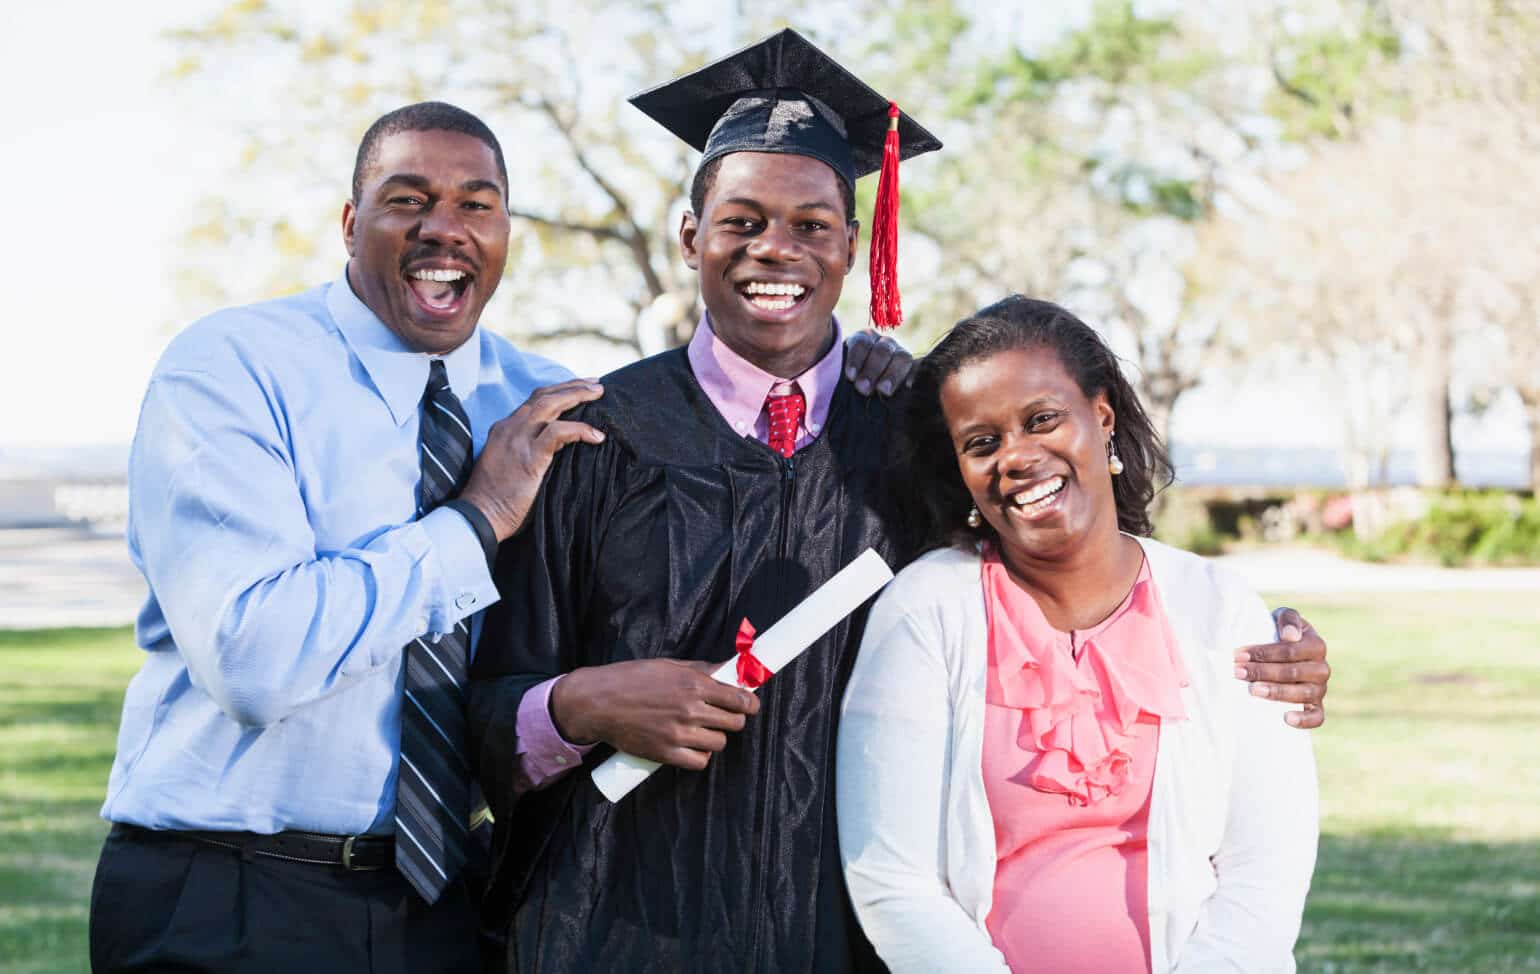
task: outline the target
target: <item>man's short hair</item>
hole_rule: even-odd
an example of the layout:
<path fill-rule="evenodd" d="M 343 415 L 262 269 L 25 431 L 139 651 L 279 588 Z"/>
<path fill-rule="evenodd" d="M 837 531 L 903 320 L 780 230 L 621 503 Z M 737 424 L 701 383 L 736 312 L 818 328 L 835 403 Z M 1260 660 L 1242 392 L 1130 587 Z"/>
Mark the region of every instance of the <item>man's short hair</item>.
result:
<path fill-rule="evenodd" d="M 715 184 L 716 174 L 724 155 L 712 158 L 706 164 L 699 167 L 692 180 L 690 195 L 691 210 L 698 218 L 702 215 L 705 199 Z M 853 187 L 840 175 L 836 172 L 847 223 L 855 221 L 855 203 Z"/>
<path fill-rule="evenodd" d="M 462 133 L 476 138 L 493 150 L 505 197 L 508 191 L 508 178 L 503 152 L 497 139 L 488 126 L 476 116 L 462 109 L 444 102 L 431 101 L 412 104 L 389 112 L 374 122 L 365 133 L 358 147 L 352 179 L 352 197 L 355 205 L 360 201 L 365 174 L 369 168 L 377 162 L 380 143 L 387 137 L 401 132 L 446 131 Z"/>

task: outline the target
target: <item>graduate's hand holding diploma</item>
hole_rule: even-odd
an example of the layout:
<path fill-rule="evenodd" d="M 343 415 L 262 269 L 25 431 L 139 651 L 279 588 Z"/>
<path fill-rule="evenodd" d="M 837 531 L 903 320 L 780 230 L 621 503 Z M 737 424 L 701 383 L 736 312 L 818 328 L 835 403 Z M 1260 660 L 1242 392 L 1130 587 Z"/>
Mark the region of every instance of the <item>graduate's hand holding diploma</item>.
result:
<path fill-rule="evenodd" d="M 588 424 L 558 418 L 566 411 L 603 396 L 603 387 L 593 379 L 576 379 L 538 389 L 515 412 L 493 424 L 460 498 L 472 504 L 488 519 L 500 543 L 518 532 L 527 517 L 541 483 L 557 451 L 573 443 L 599 444 L 605 435 Z"/>
<path fill-rule="evenodd" d="M 868 548 L 763 633 L 757 633 L 748 619 L 742 620 L 736 638 L 737 656 L 723 663 L 710 665 L 711 680 L 741 692 L 755 690 L 788 665 L 877 592 L 893 577 L 891 569 L 876 551 Z M 609 801 L 618 802 L 657 770 L 661 762 L 639 751 L 619 746 L 618 751 L 591 772 L 592 782 Z"/>
<path fill-rule="evenodd" d="M 549 700 L 552 717 L 561 734 L 574 743 L 585 744 L 604 741 L 620 751 L 689 770 L 703 770 L 712 754 L 726 747 L 727 733 L 742 730 L 747 717 L 759 712 L 759 699 L 751 692 L 717 682 L 710 674 L 720 665 L 708 662 L 653 659 L 621 662 L 575 670 L 556 683 Z"/>

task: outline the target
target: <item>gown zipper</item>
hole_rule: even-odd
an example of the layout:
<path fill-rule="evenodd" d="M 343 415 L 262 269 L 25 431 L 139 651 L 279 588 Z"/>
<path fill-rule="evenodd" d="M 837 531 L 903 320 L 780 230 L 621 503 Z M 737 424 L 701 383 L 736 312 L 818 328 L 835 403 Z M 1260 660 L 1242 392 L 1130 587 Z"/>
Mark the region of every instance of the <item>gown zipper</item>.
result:
<path fill-rule="evenodd" d="M 758 946 L 763 925 L 761 905 L 764 901 L 772 828 L 770 809 L 773 774 L 761 776 L 759 801 L 761 827 L 758 860 L 749 915 L 754 918 L 754 934 L 750 952 L 750 971 L 758 968 Z M 782 457 L 780 466 L 782 470 L 781 485 L 780 524 L 777 552 L 778 564 L 787 565 L 796 480 L 795 457 Z M 760 717 L 766 721 L 766 748 L 767 764 L 774 764 L 779 741 L 780 710 L 778 697 L 772 698 L 772 710 Z M 784 566 L 776 584 L 781 601 L 785 601 L 786 572 Z"/>

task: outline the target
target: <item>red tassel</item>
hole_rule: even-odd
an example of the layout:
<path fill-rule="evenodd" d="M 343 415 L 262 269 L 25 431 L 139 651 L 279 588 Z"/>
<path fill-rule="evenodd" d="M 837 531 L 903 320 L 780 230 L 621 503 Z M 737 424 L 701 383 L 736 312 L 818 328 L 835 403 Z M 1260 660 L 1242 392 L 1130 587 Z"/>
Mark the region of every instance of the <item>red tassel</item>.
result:
<path fill-rule="evenodd" d="M 889 127 L 884 141 L 883 158 L 873 219 L 869 263 L 871 299 L 870 322 L 880 329 L 897 328 L 902 322 L 902 311 L 897 274 L 897 261 L 900 157 L 898 128 L 899 110 L 896 103 L 890 102 L 888 113 Z"/>

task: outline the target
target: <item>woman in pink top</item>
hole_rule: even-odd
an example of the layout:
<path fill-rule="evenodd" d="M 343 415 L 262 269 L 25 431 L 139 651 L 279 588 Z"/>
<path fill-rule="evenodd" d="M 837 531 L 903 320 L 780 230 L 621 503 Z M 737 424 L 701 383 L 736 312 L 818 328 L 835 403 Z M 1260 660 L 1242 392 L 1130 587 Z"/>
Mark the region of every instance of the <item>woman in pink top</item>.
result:
<path fill-rule="evenodd" d="M 915 524 L 932 551 L 900 574 L 873 609 L 842 713 L 837 770 L 838 822 L 849 890 L 865 931 L 893 970 L 1000 970 L 1086 974 L 1181 970 L 1289 970 L 1316 848 L 1315 778 L 1308 737 L 1285 726 L 1276 704 L 1249 695 L 1231 674 L 1235 647 L 1272 639 L 1271 617 L 1254 593 L 1209 563 L 1149 540 L 1148 503 L 1171 476 L 1164 448 L 1110 350 L 1095 332 L 1055 304 L 1015 297 L 960 323 L 917 368 L 898 475 L 912 492 Z"/>

